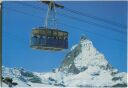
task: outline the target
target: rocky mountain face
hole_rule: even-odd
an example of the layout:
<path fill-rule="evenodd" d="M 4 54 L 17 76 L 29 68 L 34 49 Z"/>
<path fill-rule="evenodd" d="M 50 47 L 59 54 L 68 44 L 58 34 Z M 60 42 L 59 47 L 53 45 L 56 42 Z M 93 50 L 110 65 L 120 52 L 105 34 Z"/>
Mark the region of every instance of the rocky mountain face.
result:
<path fill-rule="evenodd" d="M 104 55 L 97 50 L 93 45 L 93 44 L 87 37 L 83 36 L 82 36 L 80 40 L 79 44 L 74 45 L 70 51 L 65 57 L 60 67 L 59 66 L 59 71 L 65 73 L 71 74 L 74 76 L 69 77 L 69 79 L 73 79 L 73 81 L 70 81 L 68 85 L 73 84 L 72 86 L 77 86 L 75 85 L 82 86 L 103 86 L 107 87 L 118 86 L 126 86 L 126 80 L 127 74 L 123 72 L 121 73 L 119 73 L 119 71 L 111 66 L 106 59 Z M 76 81 L 77 80 L 79 81 Z"/>
<path fill-rule="evenodd" d="M 25 86 L 29 86 L 29 84 L 27 84 L 28 82 L 35 83 L 41 83 L 41 81 L 42 83 L 41 78 L 39 78 L 36 74 L 35 76 L 33 72 L 26 71 L 22 68 L 12 68 L 2 67 L 2 76 L 5 83 L 11 85 L 11 83 L 13 84 L 14 81 L 14 83 L 20 82 L 18 83 L 20 84 L 17 84 L 22 86 L 23 83 Z M 12 80 L 13 82 L 8 82 L 7 80 Z"/>
<path fill-rule="evenodd" d="M 16 88 L 18 86 L 26 86 L 39 87 L 37 86 L 44 87 L 57 87 L 55 86 L 64 87 L 126 87 L 127 85 L 127 73 L 123 72 L 120 72 L 116 69 L 111 66 L 105 58 L 106 57 L 95 48 L 90 40 L 84 36 L 82 36 L 79 43 L 73 46 L 66 56 L 65 57 L 62 63 L 59 68 L 58 68 L 52 72 L 43 73 L 31 72 L 27 71 L 23 69 L 13 68 L 9 68 L 3 67 L 3 79 L 6 81 L 2 83 L 6 86 L 8 85 L 5 78 L 8 77 L 12 78 L 12 85 L 14 81 L 16 85 L 17 82 Z"/>
<path fill-rule="evenodd" d="M 91 41 L 87 38 L 84 36 L 82 36 L 80 40 L 80 43 L 72 47 L 71 51 L 67 54 L 59 69 L 59 70 L 63 72 L 63 71 L 66 72 L 70 73 L 77 74 L 88 69 L 88 67 L 99 67 L 100 69 L 107 70 L 113 70 L 112 66 L 108 63 L 103 54 L 99 53 L 93 45 Z"/>

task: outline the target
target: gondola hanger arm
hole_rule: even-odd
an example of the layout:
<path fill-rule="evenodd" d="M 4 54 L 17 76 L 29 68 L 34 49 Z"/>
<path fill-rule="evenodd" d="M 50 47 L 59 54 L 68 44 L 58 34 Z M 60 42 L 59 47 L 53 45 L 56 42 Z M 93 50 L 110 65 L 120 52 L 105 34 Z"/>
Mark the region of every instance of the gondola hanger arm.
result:
<path fill-rule="evenodd" d="M 53 1 L 50 1 L 46 0 L 48 1 L 45 0 L 40 1 L 45 4 L 50 5 L 50 3 L 54 3 L 55 7 L 60 8 L 64 8 L 64 6 L 56 3 L 52 0 Z"/>

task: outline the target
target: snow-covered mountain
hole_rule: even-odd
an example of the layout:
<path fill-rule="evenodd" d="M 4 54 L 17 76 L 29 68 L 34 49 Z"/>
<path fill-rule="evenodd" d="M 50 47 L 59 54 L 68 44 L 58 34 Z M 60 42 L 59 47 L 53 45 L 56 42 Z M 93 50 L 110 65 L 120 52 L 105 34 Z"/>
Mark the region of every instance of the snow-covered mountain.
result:
<path fill-rule="evenodd" d="M 90 40 L 84 36 L 82 36 L 80 40 L 79 44 L 74 45 L 65 57 L 62 63 L 59 68 L 58 68 L 52 72 L 43 73 L 31 72 L 27 71 L 22 68 L 11 68 L 3 67 L 3 74 L 2 74 L 4 79 L 2 80 L 6 80 L 7 76 L 8 77 L 12 78 L 13 81 L 11 81 L 18 84 L 16 85 L 11 85 L 14 86 L 29 86 L 35 87 L 39 86 L 44 87 L 51 87 L 55 86 L 62 87 L 101 87 L 126 87 L 127 85 L 127 73 L 123 72 L 120 72 L 116 69 L 111 66 L 105 58 L 106 57 L 95 48 Z M 3 82 L 3 85 L 6 86 L 9 84 L 7 82 Z"/>

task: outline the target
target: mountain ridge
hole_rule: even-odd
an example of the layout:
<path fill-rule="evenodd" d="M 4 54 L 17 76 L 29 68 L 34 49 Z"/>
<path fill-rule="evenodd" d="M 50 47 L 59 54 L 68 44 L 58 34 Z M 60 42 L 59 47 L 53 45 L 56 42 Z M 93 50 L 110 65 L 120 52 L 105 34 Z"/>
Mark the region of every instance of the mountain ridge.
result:
<path fill-rule="evenodd" d="M 83 69 L 86 69 L 88 64 L 91 65 L 96 65 L 94 64 L 99 65 L 101 65 L 101 68 L 108 69 L 110 69 L 111 68 L 112 70 L 112 67 L 105 58 L 103 54 L 99 53 L 93 45 L 91 41 L 87 38 L 83 36 L 82 36 L 80 40 L 80 43 L 74 46 L 73 47 L 69 53 L 68 53 L 64 59 L 64 60 L 61 65 L 59 69 L 61 71 L 67 70 L 66 69 L 66 67 L 70 67 L 65 65 L 70 65 L 71 69 L 73 68 L 71 67 L 74 67 L 74 71 L 76 71 L 76 74 L 79 73 L 80 68 L 81 69 L 85 70 Z M 67 69 L 69 73 L 70 68 L 67 68 Z M 106 67 L 104 66 L 107 65 Z M 78 69 L 75 68 L 77 67 Z"/>

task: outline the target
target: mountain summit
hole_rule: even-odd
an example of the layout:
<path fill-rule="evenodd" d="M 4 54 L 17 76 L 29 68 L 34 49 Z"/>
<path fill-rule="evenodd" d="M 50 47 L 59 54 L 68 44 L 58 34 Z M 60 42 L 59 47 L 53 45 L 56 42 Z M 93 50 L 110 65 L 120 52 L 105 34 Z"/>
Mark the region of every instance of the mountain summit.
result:
<path fill-rule="evenodd" d="M 69 76 L 69 79 L 68 76 L 66 80 L 68 79 L 72 80 L 71 79 L 73 80 L 69 82 L 69 85 L 76 86 L 76 85 L 79 86 L 101 86 L 105 87 L 116 86 L 126 86 L 126 76 L 127 74 L 123 72 L 121 73 L 116 69 L 112 67 L 106 59 L 104 55 L 97 50 L 93 45 L 92 41 L 87 38 L 86 36 L 82 36 L 80 39 L 80 42 L 72 47 L 70 51 L 65 57 L 59 69 L 59 71 L 70 74 L 74 75 L 73 76 Z"/>
<path fill-rule="evenodd" d="M 14 82 L 18 82 L 17 83 L 17 85 L 15 85 L 16 87 L 21 86 L 27 86 L 38 87 L 36 86 L 45 87 L 53 87 L 57 86 L 62 87 L 126 87 L 127 85 L 127 73 L 123 72 L 120 72 L 116 69 L 111 66 L 106 59 L 104 55 L 97 50 L 93 45 L 92 41 L 87 38 L 86 36 L 82 36 L 80 39 L 80 42 L 72 47 L 65 57 L 62 63 L 59 68 L 58 68 L 52 72 L 42 73 L 33 72 L 25 71 L 24 69 L 20 69 L 16 68 L 15 69 L 3 67 L 3 74 L 4 84 L 8 84 L 6 80 L 6 77 L 10 77 Z M 16 83 L 10 83 L 14 86 L 13 84 L 16 84 Z"/>
<path fill-rule="evenodd" d="M 99 51 L 97 51 L 97 49 L 93 46 L 92 42 L 87 38 L 88 37 L 82 36 L 80 40 L 80 43 L 75 45 L 71 48 L 71 50 L 66 56 L 59 69 L 60 71 L 64 71 L 70 73 L 77 74 L 81 72 L 86 70 L 91 67 L 94 67 L 105 70 L 112 70 L 112 66 L 108 63 L 103 54 L 99 53 Z"/>

